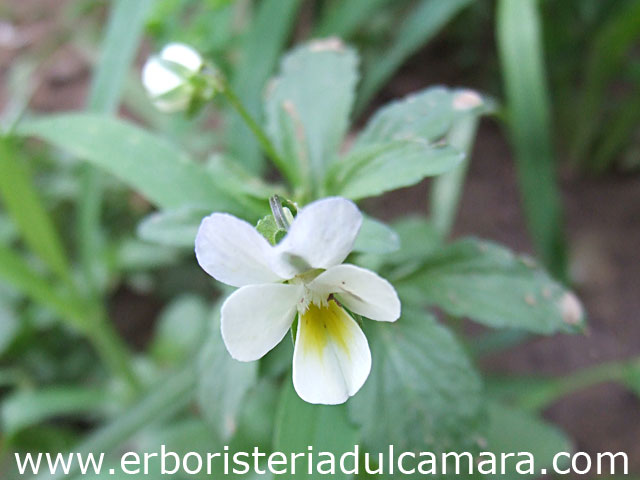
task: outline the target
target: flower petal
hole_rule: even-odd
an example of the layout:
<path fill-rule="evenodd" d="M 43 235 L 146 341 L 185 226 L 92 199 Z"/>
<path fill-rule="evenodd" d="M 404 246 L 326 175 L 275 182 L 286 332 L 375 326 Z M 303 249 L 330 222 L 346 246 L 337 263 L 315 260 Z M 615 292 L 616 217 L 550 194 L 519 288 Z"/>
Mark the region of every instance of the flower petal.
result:
<path fill-rule="evenodd" d="M 400 300 L 393 286 L 386 280 L 369 270 L 349 264 L 343 264 L 331 268 L 322 273 L 308 285 L 309 289 L 326 295 L 333 294 L 350 310 L 373 320 L 393 322 L 399 318 L 401 310 Z"/>
<path fill-rule="evenodd" d="M 262 357 L 279 343 L 284 338 L 294 319 L 298 302 L 303 295 L 303 288 L 299 285 L 274 284 L 244 286 L 229 296 L 221 308 L 221 326 L 222 336 L 227 349 L 233 358 L 242 361 L 253 361 Z"/>
<path fill-rule="evenodd" d="M 184 80 L 174 72 L 167 68 L 155 57 L 151 57 L 144 65 L 142 73 L 142 81 L 145 88 L 151 97 L 158 97 L 178 88 L 184 83 Z"/>
<path fill-rule="evenodd" d="M 317 404 L 338 404 L 343 403 L 360 389 L 368 377 L 371 367 L 371 354 L 366 337 L 356 322 L 335 301 L 330 301 L 328 306 L 318 307 L 313 303 L 299 319 L 293 362 L 293 382 L 298 395 L 307 402 Z"/>
<path fill-rule="evenodd" d="M 356 205 L 352 201 L 338 197 L 330 197 L 312 203 L 301 209 L 292 224 L 287 235 L 276 248 L 278 254 L 273 268 L 285 277 L 291 277 L 312 268 L 328 268 L 341 263 L 351 251 L 362 222 L 362 216 Z"/>
<path fill-rule="evenodd" d="M 273 254 L 271 245 L 250 224 L 231 215 L 219 213 L 215 213 L 203 219 L 199 228 L 195 242 L 195 251 L 198 262 L 205 271 L 217 280 L 232 286 L 240 287 L 245 285 L 276 282 L 282 280 L 269 266 L 270 258 Z"/>
<path fill-rule="evenodd" d="M 159 56 L 164 60 L 167 60 L 176 63 L 193 72 L 197 72 L 201 68 L 203 61 L 199 53 L 189 46 L 181 43 L 171 43 L 164 47 Z"/>

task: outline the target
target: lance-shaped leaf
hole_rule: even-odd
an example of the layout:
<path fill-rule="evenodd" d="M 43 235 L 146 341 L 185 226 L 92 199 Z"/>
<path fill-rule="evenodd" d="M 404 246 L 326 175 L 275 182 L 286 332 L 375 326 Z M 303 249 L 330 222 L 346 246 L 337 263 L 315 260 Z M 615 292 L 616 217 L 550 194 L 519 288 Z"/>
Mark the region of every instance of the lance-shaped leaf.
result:
<path fill-rule="evenodd" d="M 395 283 L 403 300 L 414 304 L 427 305 L 436 305 L 453 316 L 465 316 L 491 327 L 520 329 L 543 334 L 548 334 L 559 331 L 574 332 L 584 327 L 584 314 L 581 304 L 574 295 L 553 279 L 529 257 L 515 255 L 504 247 L 475 239 L 465 239 L 438 250 L 416 267 L 412 274 L 403 274 L 403 279 Z"/>
<path fill-rule="evenodd" d="M 315 182 L 323 177 L 326 165 L 333 159 L 347 130 L 357 79 L 357 57 L 354 51 L 344 45 L 337 39 L 332 38 L 312 42 L 296 49 L 284 58 L 280 74 L 273 82 L 268 92 L 265 106 L 269 133 L 277 149 L 290 166 L 289 176 Z"/>
<path fill-rule="evenodd" d="M 19 126 L 17 133 L 40 138 L 80 158 L 98 166 L 116 176 L 160 207 L 169 208 L 188 205 L 206 207 L 212 210 L 233 211 L 235 204 L 224 190 L 223 179 L 216 179 L 209 175 L 204 167 L 194 162 L 171 143 L 125 121 L 94 114 L 62 114 L 25 122 Z"/>
<path fill-rule="evenodd" d="M 482 405 L 480 379 L 463 350 L 449 331 L 437 323 L 433 317 L 418 310 L 407 309 L 403 304 L 403 316 L 393 324 L 365 325 L 372 352 L 373 367 L 369 378 L 359 393 L 354 396 L 348 404 L 351 417 L 362 427 L 362 436 L 365 448 L 373 452 L 388 452 L 388 445 L 394 445 L 396 451 L 459 451 L 473 447 Z"/>

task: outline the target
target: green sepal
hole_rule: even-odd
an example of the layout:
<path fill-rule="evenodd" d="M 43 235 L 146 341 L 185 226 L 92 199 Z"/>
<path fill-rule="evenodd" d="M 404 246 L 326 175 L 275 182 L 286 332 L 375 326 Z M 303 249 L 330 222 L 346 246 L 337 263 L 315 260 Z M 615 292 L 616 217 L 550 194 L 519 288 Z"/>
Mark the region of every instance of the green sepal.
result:
<path fill-rule="evenodd" d="M 276 245 L 286 234 L 286 230 L 279 228 L 272 214 L 266 216 L 259 220 L 256 226 L 257 231 L 266 238 L 268 242 L 272 245 Z"/>
<path fill-rule="evenodd" d="M 299 316 L 297 313 L 296 316 L 293 322 L 292 323 L 290 331 L 293 345 L 295 346 L 295 341 L 296 341 L 299 318 Z"/>

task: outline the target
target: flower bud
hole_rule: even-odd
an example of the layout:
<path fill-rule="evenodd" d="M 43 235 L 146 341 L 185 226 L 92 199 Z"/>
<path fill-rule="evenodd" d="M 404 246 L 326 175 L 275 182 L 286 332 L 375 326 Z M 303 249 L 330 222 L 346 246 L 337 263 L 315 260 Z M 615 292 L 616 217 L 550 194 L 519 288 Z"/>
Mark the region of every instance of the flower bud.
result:
<path fill-rule="evenodd" d="M 171 43 L 164 47 L 160 54 L 150 57 L 144 66 L 142 73 L 142 82 L 151 100 L 158 109 L 165 112 L 173 112 L 187 110 L 195 99 L 200 96 L 198 77 L 204 65 L 202 57 L 193 49 L 187 45 L 176 43 Z"/>

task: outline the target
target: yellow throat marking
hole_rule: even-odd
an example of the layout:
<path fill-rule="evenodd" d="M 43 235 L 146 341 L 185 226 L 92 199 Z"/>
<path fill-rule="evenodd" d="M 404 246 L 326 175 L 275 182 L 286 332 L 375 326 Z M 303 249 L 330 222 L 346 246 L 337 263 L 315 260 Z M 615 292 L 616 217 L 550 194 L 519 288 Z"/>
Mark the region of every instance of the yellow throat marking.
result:
<path fill-rule="evenodd" d="M 302 330 L 299 339 L 303 342 L 302 346 L 305 351 L 321 355 L 330 341 L 348 354 L 353 334 L 350 328 L 350 324 L 353 320 L 349 317 L 348 313 L 333 300 L 330 300 L 325 306 L 319 306 L 314 303 L 309 304 L 308 308 L 300 317 L 300 324 L 298 328 Z"/>

